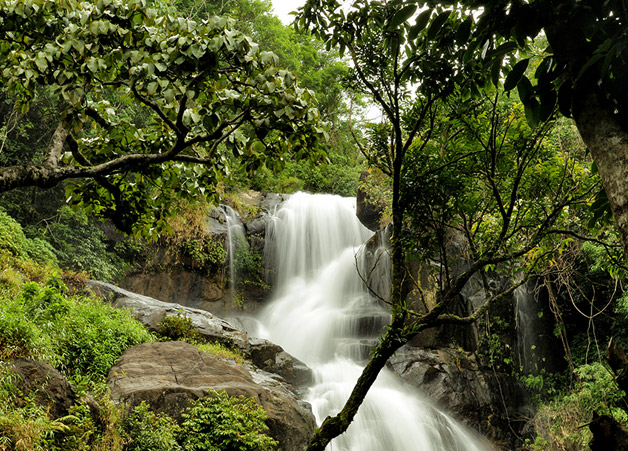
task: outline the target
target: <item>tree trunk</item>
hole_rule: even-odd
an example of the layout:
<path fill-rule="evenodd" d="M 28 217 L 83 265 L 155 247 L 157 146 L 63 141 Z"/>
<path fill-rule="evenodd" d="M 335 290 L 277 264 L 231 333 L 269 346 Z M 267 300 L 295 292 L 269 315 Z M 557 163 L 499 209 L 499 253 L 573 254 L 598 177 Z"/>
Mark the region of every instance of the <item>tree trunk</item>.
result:
<path fill-rule="evenodd" d="M 612 211 L 624 250 L 624 254 L 628 257 L 628 126 L 620 122 L 620 116 L 599 85 L 599 75 L 592 70 L 581 74 L 582 67 L 593 56 L 588 39 L 581 27 L 574 26 L 570 14 L 575 14 L 575 7 L 571 1 L 557 3 L 552 9 L 553 1 L 547 3 L 542 10 L 542 21 L 546 35 L 557 59 L 558 67 L 564 67 L 573 84 L 572 106 L 572 114 L 582 138 L 589 150 L 596 165 Z"/>
<path fill-rule="evenodd" d="M 624 250 L 624 254 L 628 257 L 628 132 L 622 128 L 617 114 L 601 100 L 599 92 L 589 91 L 578 103 L 578 109 L 573 113 L 578 129 L 596 164 L 612 211 Z"/>

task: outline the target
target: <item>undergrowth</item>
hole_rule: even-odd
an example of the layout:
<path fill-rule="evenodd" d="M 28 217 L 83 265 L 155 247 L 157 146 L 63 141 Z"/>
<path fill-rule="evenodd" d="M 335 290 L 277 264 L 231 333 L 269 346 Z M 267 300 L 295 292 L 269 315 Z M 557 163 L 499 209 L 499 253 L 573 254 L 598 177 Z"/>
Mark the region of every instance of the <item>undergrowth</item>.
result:
<path fill-rule="evenodd" d="M 171 418 L 151 413 L 146 405 L 138 406 L 130 416 L 125 415 L 126 407 L 112 403 L 106 383 L 107 374 L 116 361 L 128 347 L 158 339 L 124 310 L 115 308 L 97 298 L 81 294 L 87 276 L 62 271 L 53 259 L 33 259 L 24 243 L 25 237 L 19 224 L 0 214 L 0 450 L 57 451 L 92 450 L 97 451 L 219 449 L 206 447 L 225 438 L 213 437 L 205 423 L 220 424 L 234 448 L 243 450 L 270 449 L 274 441 L 264 434 L 263 425 L 254 423 L 265 415 L 258 412 L 261 407 L 244 401 L 217 394 L 222 412 L 218 418 L 208 410 L 214 401 L 200 401 L 187 411 L 188 426 L 176 424 Z M 18 358 L 38 360 L 51 364 L 72 384 L 76 401 L 64 417 L 51 418 L 50 410 L 38 402 L 37 391 L 22 393 L 18 388 L 18 376 L 11 371 L 11 360 Z M 170 324 L 166 321 L 164 328 L 184 338 L 197 337 L 196 344 L 201 350 L 242 362 L 244 357 L 218 344 L 202 343 L 188 319 L 175 317 Z M 203 429 L 194 443 L 189 443 L 191 427 Z M 247 405 L 247 412 L 243 413 L 239 405 Z"/>

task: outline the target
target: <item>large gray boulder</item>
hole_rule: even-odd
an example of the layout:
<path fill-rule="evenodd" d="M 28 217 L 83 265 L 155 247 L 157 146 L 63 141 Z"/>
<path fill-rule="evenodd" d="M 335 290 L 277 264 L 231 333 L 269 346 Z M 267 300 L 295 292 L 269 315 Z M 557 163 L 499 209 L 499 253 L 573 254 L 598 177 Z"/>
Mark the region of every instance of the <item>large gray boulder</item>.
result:
<path fill-rule="evenodd" d="M 163 318 L 171 316 L 184 315 L 191 319 L 193 327 L 201 336 L 210 341 L 218 342 L 243 350 L 248 350 L 248 342 L 246 333 L 230 323 L 206 311 L 188 307 L 178 304 L 160 301 L 150 297 L 128 291 L 108 283 L 91 280 L 87 282 L 87 287 L 93 292 L 104 297 L 116 307 L 130 310 L 134 317 L 149 329 L 154 331 Z"/>
<path fill-rule="evenodd" d="M 191 345 L 183 342 L 159 342 L 139 345 L 128 349 L 109 373 L 107 382 L 111 390 L 112 400 L 126 403 L 130 406 L 136 406 L 142 401 L 147 402 L 156 412 L 164 412 L 176 419 L 180 419 L 180 413 L 188 404 L 189 400 L 205 396 L 210 390 L 225 391 L 230 395 L 251 397 L 268 411 L 269 435 L 278 440 L 283 451 L 302 450 L 315 429 L 315 419 L 308 404 L 300 400 L 277 377 L 248 365 L 241 365 L 201 352 Z"/>
<path fill-rule="evenodd" d="M 313 374 L 311 369 L 304 363 L 284 351 L 282 347 L 267 340 L 255 338 L 249 338 L 238 320 L 229 321 L 218 317 L 209 312 L 163 301 L 128 291 L 108 283 L 91 280 L 86 285 L 92 292 L 105 298 L 116 307 L 130 310 L 133 316 L 150 330 L 156 331 L 160 322 L 166 317 L 184 315 L 192 320 L 192 326 L 202 337 L 208 341 L 221 343 L 231 348 L 239 350 L 255 365 L 261 369 L 279 376 L 283 378 L 295 392 L 299 392 L 312 382 Z"/>

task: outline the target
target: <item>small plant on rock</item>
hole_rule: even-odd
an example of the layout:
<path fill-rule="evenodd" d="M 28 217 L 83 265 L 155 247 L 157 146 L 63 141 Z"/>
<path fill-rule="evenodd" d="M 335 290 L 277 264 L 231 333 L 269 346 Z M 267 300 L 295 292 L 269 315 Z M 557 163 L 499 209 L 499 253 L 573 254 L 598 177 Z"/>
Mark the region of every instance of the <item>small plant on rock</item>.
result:
<path fill-rule="evenodd" d="M 277 442 L 265 433 L 268 429 L 265 423 L 267 416 L 265 410 L 252 399 L 244 397 L 231 397 L 225 392 L 210 391 L 209 396 L 192 402 L 182 415 L 183 419 L 180 444 L 187 450 L 204 451 L 236 450 L 245 451 L 267 451 L 276 449 Z"/>
<path fill-rule="evenodd" d="M 174 420 L 166 414 L 153 412 L 143 400 L 142 403 L 134 408 L 132 412 L 123 424 L 124 430 L 129 442 L 125 450 L 132 451 L 177 451 L 182 449 L 177 442 L 176 438 L 180 428 Z"/>
<path fill-rule="evenodd" d="M 185 341 L 193 343 L 194 342 L 201 341 L 201 336 L 194 328 L 192 321 L 192 319 L 180 311 L 178 311 L 176 316 L 167 316 L 162 319 L 157 326 L 157 333 L 164 341 Z"/>

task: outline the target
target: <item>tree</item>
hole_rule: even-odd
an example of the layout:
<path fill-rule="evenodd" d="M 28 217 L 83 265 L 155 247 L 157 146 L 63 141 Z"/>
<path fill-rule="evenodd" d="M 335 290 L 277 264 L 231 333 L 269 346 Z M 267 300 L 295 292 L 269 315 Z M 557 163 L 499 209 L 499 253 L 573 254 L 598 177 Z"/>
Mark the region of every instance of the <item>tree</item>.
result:
<path fill-rule="evenodd" d="M 394 352 L 423 330 L 446 324 L 468 324 L 475 321 L 493 305 L 511 294 L 516 284 L 503 291 L 493 291 L 487 284 L 487 272 L 501 264 L 502 271 L 521 271 L 524 263 L 533 268 L 563 242 L 551 238 L 560 233 L 559 226 L 569 206 L 583 205 L 596 185 L 581 180 L 586 171 L 567 155 L 558 156 L 542 142 L 552 125 L 546 121 L 537 129 L 527 128 L 520 108 L 506 105 L 492 92 L 492 100 L 483 99 L 483 93 L 495 74 L 484 67 L 486 49 L 465 46 L 479 25 L 471 12 L 458 6 L 448 9 L 438 6 L 419 11 L 417 2 L 355 2 L 346 13 L 335 0 L 309 0 L 297 18 L 298 27 L 306 27 L 353 60 L 356 87 L 371 96 L 384 112 L 385 122 L 371 127 L 370 141 L 361 148 L 370 161 L 391 177 L 392 185 L 392 235 L 391 239 L 392 291 L 389 298 L 383 300 L 391 305 L 392 319 L 341 412 L 325 420 L 310 442 L 308 450 L 322 450 L 334 438 L 346 430 L 379 372 Z M 439 262 L 435 298 L 431 301 L 421 294 L 422 288 L 418 282 L 413 286 L 419 293 L 418 303 L 413 304 L 407 294 L 407 282 L 414 275 L 407 267 L 411 248 L 419 247 L 417 258 Z M 461 290 L 475 276 L 484 281 L 487 294 L 486 302 L 466 314 L 456 315 L 453 310 Z M 472 255 L 471 263 L 461 271 L 453 271 L 455 254 L 447 240 L 463 236 L 465 251 Z M 491 50 L 491 56 L 497 58 L 508 50 L 509 46 Z M 528 200 L 526 190 L 536 190 L 536 202 Z"/>
<path fill-rule="evenodd" d="M 198 22 L 170 15 L 160 16 L 141 1 L 101 0 L 91 3 L 70 0 L 57 2 L 38 0 L 16 2 L 0 1 L 0 82 L 22 111 L 26 111 L 42 86 L 57 96 L 60 106 L 59 121 L 46 153 L 42 160 L 0 168 L 0 192 L 23 186 L 51 187 L 66 179 L 77 179 L 69 188 L 70 203 L 85 205 L 97 215 L 111 219 L 120 229 L 129 232 L 154 219 L 158 225 L 175 198 L 211 192 L 218 176 L 231 168 L 225 166 L 227 153 L 232 152 L 249 172 L 262 165 L 281 164 L 281 156 L 289 151 L 298 157 L 321 157 L 316 144 L 325 134 L 311 91 L 300 88 L 293 73 L 277 68 L 274 54 L 261 51 L 249 38 L 233 29 L 232 21 L 220 17 Z"/>
<path fill-rule="evenodd" d="M 628 175 L 628 96 L 625 87 L 628 82 L 628 18 L 624 2 L 618 0 L 592 1 L 562 0 L 508 1 L 464 0 L 462 4 L 475 9 L 483 8 L 477 32 L 470 41 L 469 46 L 484 46 L 489 56 L 495 45 L 509 45 L 511 67 L 504 70 L 507 74 L 506 89 L 517 88 L 533 122 L 547 116 L 557 103 L 562 114 L 573 119 L 598 168 L 605 192 L 601 194 L 600 201 L 606 201 L 612 213 L 624 248 L 624 254 L 628 257 L 628 193 L 624 185 Z M 534 87 L 524 73 L 529 59 L 518 57 L 514 52 L 524 48 L 543 31 L 550 45 L 543 57 L 543 61 L 535 74 L 536 83 Z M 487 65 L 502 66 L 502 61 L 487 57 Z M 495 37 L 503 39 L 499 44 Z"/>

